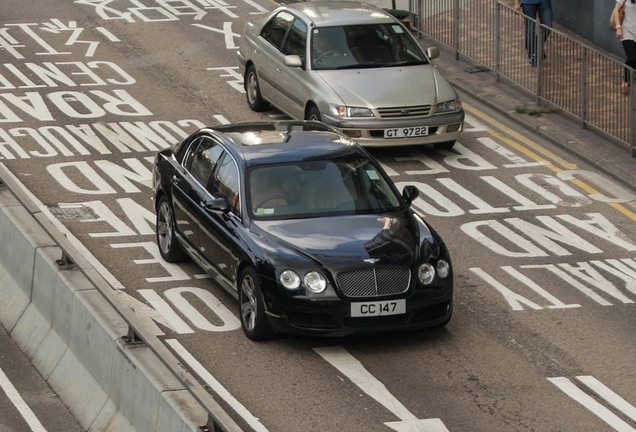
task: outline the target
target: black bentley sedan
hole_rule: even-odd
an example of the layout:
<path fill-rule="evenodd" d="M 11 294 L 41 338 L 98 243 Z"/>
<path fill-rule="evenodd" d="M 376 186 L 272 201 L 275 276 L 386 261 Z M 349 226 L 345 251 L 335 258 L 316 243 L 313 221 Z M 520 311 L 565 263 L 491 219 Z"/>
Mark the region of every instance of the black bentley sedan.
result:
<path fill-rule="evenodd" d="M 170 263 L 192 258 L 223 287 L 238 299 L 240 320 L 245 334 L 252 340 L 266 339 L 278 333 L 333 335 L 442 326 L 449 322 L 453 307 L 453 271 L 448 250 L 438 233 L 409 207 L 419 192 L 414 186 L 408 186 L 400 193 L 379 164 L 367 151 L 335 129 L 318 122 L 302 121 L 283 121 L 270 123 L 245 123 L 201 129 L 176 146 L 159 152 L 155 161 L 153 175 L 157 241 L 162 257 Z"/>

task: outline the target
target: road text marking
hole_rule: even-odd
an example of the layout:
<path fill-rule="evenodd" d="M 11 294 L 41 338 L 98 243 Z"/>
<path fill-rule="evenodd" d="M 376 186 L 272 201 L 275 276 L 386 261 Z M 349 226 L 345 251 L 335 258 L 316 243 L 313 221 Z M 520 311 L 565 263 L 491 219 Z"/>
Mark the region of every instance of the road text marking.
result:
<path fill-rule="evenodd" d="M 368 395 L 374 399 L 398 417 L 400 421 L 384 423 L 389 427 L 398 432 L 449 432 L 440 419 L 419 419 L 414 415 L 396 398 L 386 388 L 384 384 L 377 379 L 354 357 L 341 346 L 313 348 L 320 356 L 341 372 Z"/>

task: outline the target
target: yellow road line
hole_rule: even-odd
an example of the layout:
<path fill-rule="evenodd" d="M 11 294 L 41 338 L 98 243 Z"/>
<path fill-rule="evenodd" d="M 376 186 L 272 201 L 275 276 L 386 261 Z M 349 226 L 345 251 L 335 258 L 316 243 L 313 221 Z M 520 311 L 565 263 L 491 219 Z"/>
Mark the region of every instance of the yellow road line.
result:
<path fill-rule="evenodd" d="M 489 130 L 490 134 L 502 142 L 537 162 L 549 162 L 544 166 L 556 173 L 566 170 L 579 170 L 578 166 L 563 159 L 536 143 L 532 141 L 489 116 L 469 105 L 463 104 L 465 110 L 472 115 L 480 119 L 497 130 Z M 608 205 L 634 221 L 636 221 L 636 214 L 625 206 L 619 203 L 607 203 Z M 574 178 L 571 182 L 590 194 L 596 194 L 600 193 L 597 189 L 582 181 Z M 636 203 L 630 201 L 629 206 L 636 208 Z M 504 134 L 508 135 L 510 138 L 506 137 Z"/>
<path fill-rule="evenodd" d="M 524 144 L 538 153 L 541 154 L 562 166 L 564 169 L 573 170 L 578 169 L 577 165 L 568 162 L 551 152 L 520 134 L 480 111 L 468 105 L 463 104 L 465 110 L 471 114 L 482 119 L 497 129 L 505 133 L 514 139 Z"/>

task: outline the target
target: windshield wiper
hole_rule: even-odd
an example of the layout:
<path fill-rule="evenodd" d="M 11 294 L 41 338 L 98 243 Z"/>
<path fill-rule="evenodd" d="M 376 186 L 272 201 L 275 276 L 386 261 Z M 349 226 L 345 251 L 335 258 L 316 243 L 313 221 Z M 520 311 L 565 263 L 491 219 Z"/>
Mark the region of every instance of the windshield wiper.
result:
<path fill-rule="evenodd" d="M 378 63 L 373 63 L 369 64 L 357 64 L 341 66 L 334 68 L 335 69 L 341 70 L 346 69 L 356 69 L 377 68 L 382 68 L 380 67 L 390 66 L 390 65 Z"/>
<path fill-rule="evenodd" d="M 429 63 L 422 61 L 408 60 L 406 61 L 401 61 L 383 65 L 380 67 L 390 67 L 405 66 L 420 65 L 424 65 Z"/>

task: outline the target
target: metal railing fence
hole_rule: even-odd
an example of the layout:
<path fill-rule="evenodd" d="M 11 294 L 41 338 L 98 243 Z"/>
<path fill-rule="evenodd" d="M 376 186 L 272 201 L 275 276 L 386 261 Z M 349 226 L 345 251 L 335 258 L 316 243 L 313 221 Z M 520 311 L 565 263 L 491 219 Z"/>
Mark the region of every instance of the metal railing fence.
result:
<path fill-rule="evenodd" d="M 636 94 L 635 86 L 631 84 L 626 95 L 621 91 L 625 74 L 630 84 L 634 79 L 634 70 L 618 59 L 569 35 L 560 29 L 547 27 L 515 10 L 508 5 L 496 0 L 409 0 L 410 24 L 415 31 L 453 49 L 457 60 L 462 55 L 495 72 L 497 81 L 502 77 L 533 94 L 538 104 L 547 103 L 570 114 L 581 121 L 584 128 L 590 128 L 623 144 L 631 150 L 631 155 L 636 156 L 634 124 L 636 111 L 634 103 Z"/>

